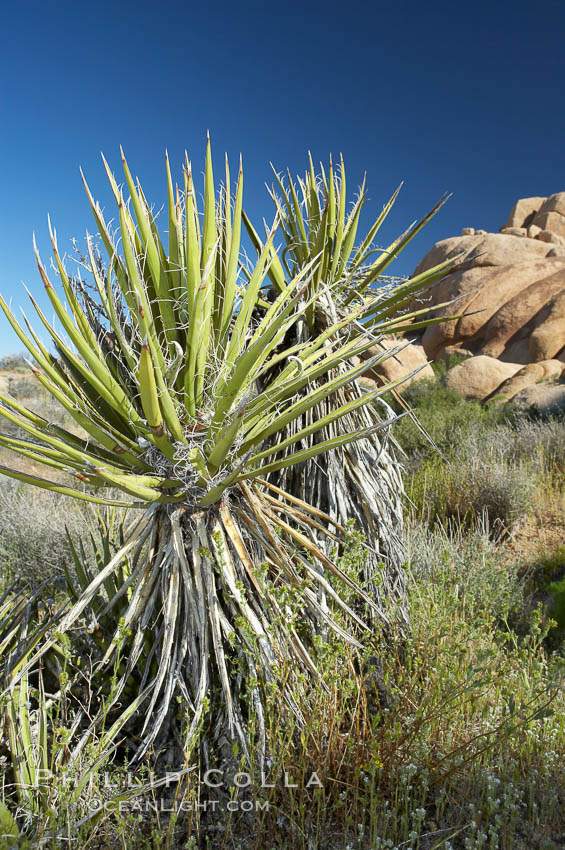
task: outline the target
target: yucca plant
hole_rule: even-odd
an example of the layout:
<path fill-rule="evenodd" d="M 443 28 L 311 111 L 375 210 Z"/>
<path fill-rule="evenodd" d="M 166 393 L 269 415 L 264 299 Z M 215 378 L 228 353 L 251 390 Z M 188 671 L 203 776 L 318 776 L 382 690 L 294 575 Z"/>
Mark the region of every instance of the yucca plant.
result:
<path fill-rule="evenodd" d="M 266 301 L 267 276 L 279 267 L 273 249 L 276 221 L 246 278 L 241 275 L 240 256 L 243 192 L 241 166 L 232 202 L 228 161 L 224 186 L 216 198 L 208 141 L 202 211 L 198 205 L 190 164 L 186 160 L 182 190 L 174 186 L 167 160 L 168 246 L 163 245 L 152 210 L 123 157 L 128 202 L 107 165 L 108 178 L 118 207 L 119 229 L 114 235 L 84 182 L 107 261 L 101 262 L 92 239 L 88 239 L 89 285 L 68 275 L 50 225 L 53 255 L 68 308 L 53 286 L 36 249 L 37 266 L 62 332 L 50 323 L 31 294 L 31 301 L 56 350 L 49 350 L 24 316 L 27 333 L 1 297 L 0 305 L 33 359 L 33 375 L 76 421 L 76 433 L 50 423 L 5 394 L 0 394 L 0 414 L 28 436 L 0 436 L 0 445 L 50 469 L 49 479 L 4 466 L 0 471 L 23 482 L 106 506 L 127 504 L 139 509 L 116 552 L 110 552 L 30 660 L 30 665 L 55 646 L 59 635 L 79 626 L 97 631 L 97 620 L 113 613 L 113 634 L 103 634 L 98 670 L 116 676 L 104 713 L 114 705 L 145 706 L 136 755 L 138 759 L 154 744 L 177 696 L 192 712 L 187 742 L 206 721 L 213 736 L 238 739 L 246 752 L 251 715 L 264 751 L 264 689 L 276 687 L 278 663 L 293 663 L 296 690 L 285 688 L 284 702 L 300 718 L 299 681 L 317 676 L 311 645 L 314 634 L 329 628 L 360 646 L 354 632 L 368 627 L 340 596 L 340 583 L 375 610 L 375 601 L 337 567 L 317 540 L 318 533 L 336 542 L 342 529 L 331 516 L 267 480 L 266 476 L 388 429 L 389 422 L 370 417 L 351 432 L 338 424 L 374 401 L 388 388 L 362 395 L 354 381 L 368 367 L 351 364 L 373 344 L 359 323 L 375 313 L 375 300 L 368 297 L 303 340 L 296 328 L 308 323 L 323 294 L 333 303 L 332 285 L 319 282 L 319 258 L 313 256 Z M 308 415 L 351 384 L 353 390 L 316 419 Z M 323 429 L 331 436 L 303 448 L 306 440 Z"/>
<path fill-rule="evenodd" d="M 427 215 L 386 247 L 377 247 L 375 241 L 401 189 L 397 189 L 360 240 L 359 235 L 360 214 L 367 199 L 364 180 L 354 204 L 348 201 L 344 159 L 337 174 L 330 156 L 329 169 L 316 175 L 311 157 L 306 175 L 294 182 L 289 171 L 286 179 L 275 171 L 276 185 L 270 189 L 283 239 L 283 248 L 279 258 L 272 247 L 268 274 L 271 284 L 270 299 L 276 299 L 290 281 L 315 263 L 305 295 L 308 305 L 303 316 L 293 328 L 294 342 L 315 340 L 355 307 L 366 307 L 362 318 L 343 325 L 334 338 L 339 342 L 370 337 L 384 358 L 397 355 L 408 342 L 400 342 L 388 352 L 380 344 L 385 335 L 420 329 L 428 322 L 418 321 L 425 310 L 413 310 L 413 301 L 454 267 L 451 260 L 411 279 L 393 278 L 383 275 L 391 262 L 447 201 L 444 195 Z M 312 457 L 269 473 L 271 482 L 329 514 L 339 525 L 353 519 L 368 543 L 364 581 L 377 607 L 380 622 L 388 629 L 393 618 L 400 627 L 407 622 L 402 524 L 403 508 L 403 487 L 401 469 L 395 457 L 394 442 L 388 429 L 376 430 L 377 423 L 395 418 L 382 396 L 378 404 L 353 408 L 339 423 L 339 427 L 353 433 L 366 428 L 367 436 L 361 441 L 340 446 L 322 458 Z M 323 421 L 350 400 L 355 390 L 346 383 L 305 411 L 288 425 L 288 434 L 294 434 L 312 422 Z M 300 447 L 308 450 L 336 435 L 333 422 L 300 438 Z M 250 220 L 245 217 L 246 228 L 259 254 L 266 248 Z M 346 361 L 335 366 L 335 375 L 348 368 Z M 389 387 L 401 403 L 394 387 Z"/>

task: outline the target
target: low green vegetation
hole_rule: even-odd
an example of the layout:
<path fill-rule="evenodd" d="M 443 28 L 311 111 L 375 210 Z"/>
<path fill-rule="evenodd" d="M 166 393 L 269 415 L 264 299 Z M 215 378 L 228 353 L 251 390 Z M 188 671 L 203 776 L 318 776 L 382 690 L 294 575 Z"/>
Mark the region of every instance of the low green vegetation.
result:
<path fill-rule="evenodd" d="M 456 391 L 445 387 L 440 380 L 424 379 L 413 384 L 401 393 L 404 399 L 415 411 L 419 422 L 441 452 L 449 452 L 462 435 L 466 435 L 481 429 L 488 429 L 507 420 L 507 415 L 500 406 L 485 406 L 476 400 L 466 400 Z M 395 436 L 408 456 L 412 465 L 420 463 L 422 459 L 437 454 L 428 438 L 411 418 L 406 416 L 395 426 Z"/>
<path fill-rule="evenodd" d="M 264 721 L 272 747 L 261 776 L 260 749 L 255 749 L 251 767 L 236 748 L 229 772 L 206 774 L 219 763 L 205 763 L 198 745 L 182 746 L 190 718 L 180 705 L 174 716 L 174 743 L 152 750 L 142 766 L 129 770 L 129 743 L 138 733 L 134 722 L 111 744 L 110 725 L 98 738 L 91 736 L 78 751 L 73 726 L 76 698 L 92 701 L 100 689 L 88 659 L 98 635 L 87 610 L 80 628 L 63 643 L 63 656 L 21 686 L 19 701 L 3 705 L 5 727 L 2 823 L 22 834 L 4 846 L 56 848 L 73 839 L 83 848 L 221 848 L 363 850 L 390 848 L 463 850 L 557 848 L 565 828 L 562 765 L 565 755 L 563 613 L 565 554 L 562 546 L 544 554 L 516 553 L 511 540 L 517 526 L 525 524 L 536 500 L 563 499 L 565 422 L 507 421 L 456 398 L 453 428 L 427 420 L 444 453 L 440 457 L 409 444 L 400 427 L 396 433 L 408 452 L 408 484 L 416 506 L 407 515 L 407 535 L 411 632 L 387 645 L 375 636 L 360 655 L 337 635 L 317 642 L 314 655 L 321 676 L 316 687 L 304 685 L 301 704 L 306 724 L 300 729 L 273 692 L 267 700 Z M 509 476 L 509 494 L 519 481 L 530 481 L 524 496 L 505 496 L 507 535 L 492 532 L 498 518 L 478 503 L 467 515 L 436 506 L 433 522 L 423 509 L 449 476 L 451 492 L 468 492 L 472 457 L 480 461 L 492 489 L 501 463 Z M 360 535 L 350 532 L 338 564 L 348 574 L 359 576 L 366 549 Z M 431 384 L 418 387 L 420 403 L 411 400 L 422 419 L 442 390 Z M 284 604 L 290 614 L 283 627 L 299 629 L 300 592 L 285 592 Z M 90 708 L 98 710 L 111 702 L 122 657 L 117 653 L 115 677 Z M 45 589 L 40 600 L 31 596 L 21 612 L 31 619 L 44 617 Z M 10 745 L 9 728 L 28 730 L 29 745 Z M 53 551 L 60 574 L 69 552 Z M 21 605 L 19 594 L 6 594 L 2 605 Z M 49 593 L 61 599 L 67 592 L 59 581 Z M 84 528 L 74 527 L 73 539 L 86 539 Z M 15 513 L 15 523 L 24 523 L 25 510 Z M 447 403 L 439 422 L 451 418 Z M 483 494 L 484 505 L 492 505 L 491 492 Z M 31 542 L 34 528 L 23 526 Z M 466 428 L 465 409 L 474 425 Z"/>
<path fill-rule="evenodd" d="M 474 400 L 466 400 L 455 391 L 447 388 L 439 381 L 425 380 L 409 387 L 404 394 L 405 401 L 412 407 L 426 433 L 408 416 L 402 419 L 395 430 L 396 438 L 406 454 L 406 488 L 415 512 L 424 522 L 472 526 L 484 516 L 494 536 L 501 537 L 510 533 L 523 520 L 542 493 L 559 492 L 563 485 L 563 472 L 565 465 L 565 427 L 561 419 L 533 420 L 519 416 L 497 404 L 484 405 Z"/>
<path fill-rule="evenodd" d="M 262 781 L 258 758 L 251 768 L 236 757 L 231 775 L 208 774 L 219 787 L 210 787 L 196 748 L 153 754 L 154 762 L 128 773 L 127 748 L 108 749 L 109 739 L 90 739 L 82 752 L 74 753 L 70 740 L 77 677 L 83 679 L 86 698 L 89 682 L 76 638 L 67 643 L 59 670 L 45 670 L 16 705 L 4 706 L 5 716 L 30 731 L 30 748 L 18 750 L 19 764 L 33 759 L 36 777 L 44 769 L 44 782 L 14 788 L 16 763 L 5 758 L 5 800 L 12 812 L 17 801 L 34 842 L 15 845 L 59 847 L 63 840 L 78 840 L 81 847 L 162 847 L 341 848 L 530 848 L 563 830 L 563 791 L 560 767 L 565 745 L 562 655 L 543 648 L 550 624 L 540 608 L 529 609 L 519 576 L 503 567 L 500 549 L 481 528 L 452 537 L 415 523 L 408 528 L 412 633 L 386 655 L 378 641 L 369 645 L 362 660 L 339 638 L 319 644 L 316 657 L 321 673 L 320 686 L 304 693 L 305 728 L 297 730 L 273 692 L 265 719 L 274 746 Z M 355 573 L 364 555 L 359 539 L 353 534 L 340 564 Z M 44 693 L 58 676 L 60 689 L 57 700 Z M 190 718 L 177 714 L 179 734 Z M 37 730 L 37 723 L 45 723 L 45 738 Z"/>
<path fill-rule="evenodd" d="M 552 649 L 560 650 L 565 639 L 565 546 L 558 546 L 556 549 L 533 563 L 526 572 L 525 579 L 534 599 L 541 601 L 545 606 L 553 624 L 548 636 L 548 646 Z"/>
<path fill-rule="evenodd" d="M 546 589 L 550 595 L 551 599 L 549 607 L 549 611 L 550 617 L 556 622 L 556 636 L 560 642 L 565 634 L 565 576 L 558 581 L 551 582 Z"/>

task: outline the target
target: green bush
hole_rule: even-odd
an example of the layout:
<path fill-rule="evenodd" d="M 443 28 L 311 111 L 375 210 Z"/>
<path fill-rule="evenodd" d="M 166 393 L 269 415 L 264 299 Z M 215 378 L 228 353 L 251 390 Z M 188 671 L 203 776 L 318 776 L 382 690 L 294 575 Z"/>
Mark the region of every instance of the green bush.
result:
<path fill-rule="evenodd" d="M 22 377 L 9 377 L 8 390 L 13 397 L 19 400 L 37 399 L 42 398 L 47 398 L 48 394 L 41 389 L 36 381 L 30 375 Z"/>
<path fill-rule="evenodd" d="M 556 623 L 548 634 L 547 645 L 549 649 L 557 649 L 562 645 L 565 637 L 565 546 L 561 546 L 536 562 L 530 569 L 527 583 L 534 599 L 543 603 L 548 616 Z"/>
<path fill-rule="evenodd" d="M 519 420 L 511 435 L 508 456 L 519 462 L 527 462 L 534 467 L 538 475 L 553 476 L 557 478 L 557 484 L 562 479 L 565 472 L 565 418 L 556 417 L 545 420 L 539 420 L 523 419 Z"/>
<path fill-rule="evenodd" d="M 504 551 L 493 541 L 487 522 L 478 522 L 470 531 L 459 527 L 450 534 L 444 526 L 437 525 L 431 530 L 427 524 L 413 518 L 408 520 L 406 530 L 407 558 L 416 587 L 431 584 L 443 584 L 456 605 L 464 607 L 466 618 L 471 622 L 501 622 L 511 617 L 513 623 L 521 619 L 520 632 L 524 629 L 529 614 L 528 591 L 525 583 L 516 570 L 509 570 L 504 563 Z"/>
<path fill-rule="evenodd" d="M 484 516 L 494 537 L 501 537 L 528 513 L 536 486 L 549 490 L 555 486 L 560 487 L 565 471 L 565 420 L 556 418 L 545 421 L 534 420 L 505 411 L 500 405 L 484 405 L 474 400 L 469 400 L 435 380 L 425 380 L 412 385 L 403 395 L 440 452 L 435 449 L 426 436 L 409 417 L 404 417 L 395 427 L 395 436 L 407 455 L 406 489 L 417 515 L 432 524 L 442 523 L 471 526 Z"/>
<path fill-rule="evenodd" d="M 538 561 L 534 567 L 534 576 L 537 587 L 541 588 L 550 582 L 560 579 L 565 572 L 565 545 L 559 547 L 551 553 Z"/>
<path fill-rule="evenodd" d="M 437 456 L 429 458 L 407 481 L 407 493 L 415 508 L 417 515 L 432 524 L 465 525 L 472 528 L 482 517 L 486 521 L 494 537 L 499 538 L 509 531 L 528 511 L 532 501 L 535 485 L 526 467 L 513 465 L 503 458 L 492 456 L 485 452 L 484 456 L 467 454 L 463 451 L 446 460 Z"/>
<path fill-rule="evenodd" d="M 414 383 L 403 392 L 404 399 L 415 412 L 421 424 L 441 451 L 448 452 L 454 444 L 455 435 L 459 441 L 462 435 L 478 428 L 491 428 L 495 425 L 504 422 L 508 417 L 499 406 L 484 406 L 477 400 L 467 400 L 456 391 L 445 387 L 439 380 L 427 379 Z M 406 416 L 395 426 L 395 438 L 413 462 L 436 453 L 426 437 L 410 417 Z"/>
<path fill-rule="evenodd" d="M 548 590 L 552 597 L 549 607 L 549 614 L 552 619 L 556 621 L 557 625 L 557 630 L 561 639 L 565 634 L 565 576 L 559 581 L 549 583 Z"/>

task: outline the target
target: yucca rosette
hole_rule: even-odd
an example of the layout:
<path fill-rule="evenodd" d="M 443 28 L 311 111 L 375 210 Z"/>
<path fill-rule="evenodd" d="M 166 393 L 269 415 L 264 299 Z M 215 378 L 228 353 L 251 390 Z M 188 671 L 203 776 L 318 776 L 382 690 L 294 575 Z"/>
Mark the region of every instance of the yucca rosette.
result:
<path fill-rule="evenodd" d="M 73 606 L 59 615 L 27 666 L 52 649 L 61 634 L 92 621 L 107 624 L 98 638 L 97 671 L 112 671 L 117 678 L 98 720 L 120 705 L 122 720 L 142 708 L 145 718 L 136 755 L 140 759 L 170 721 L 176 697 L 192 715 L 187 740 L 191 740 L 206 718 L 217 737 L 226 733 L 246 750 L 251 715 L 264 749 L 264 688 L 276 686 L 281 665 L 294 671 L 283 692 L 287 707 L 300 718 L 299 682 L 317 675 L 312 649 L 314 635 L 332 630 L 359 646 L 368 627 L 339 591 L 346 587 L 375 612 L 376 602 L 333 561 L 319 536 L 339 544 L 346 529 L 335 517 L 270 481 L 268 476 L 387 431 L 392 420 L 369 416 L 352 430 L 348 423 L 390 388 L 361 393 L 355 381 L 368 365 L 356 362 L 374 343 L 362 324 L 374 313 L 374 301 L 367 297 L 331 318 L 314 335 L 300 333 L 322 297 L 335 302 L 334 283 L 320 281 L 318 255 L 280 281 L 275 292 L 268 285 L 280 266 L 274 246 L 277 220 L 251 269 L 241 264 L 243 181 L 241 166 L 233 198 L 227 160 L 225 183 L 216 196 L 208 141 L 202 210 L 198 205 L 190 163 L 186 161 L 182 187 L 174 186 L 167 160 L 168 244 L 163 243 L 153 211 L 123 158 L 127 198 L 106 165 L 118 210 L 119 229 L 113 234 L 87 187 L 105 261 L 88 238 L 89 284 L 68 274 L 51 229 L 53 255 L 63 293 L 60 297 L 36 251 L 39 272 L 62 331 L 50 323 L 32 295 L 32 302 L 54 348 L 45 345 L 26 318 L 24 330 L 2 298 L 0 305 L 33 359 L 34 376 L 76 422 L 75 430 L 53 425 L 6 394 L 0 394 L 0 415 L 22 430 L 16 436 L 0 435 L 0 445 L 47 468 L 46 478 L 3 466 L 0 472 L 27 483 L 107 507 L 126 504 L 140 510 L 126 523 L 117 551 L 104 544 L 97 571 L 89 571 L 75 547 L 76 577 Z"/>
<path fill-rule="evenodd" d="M 269 274 L 271 298 L 275 300 L 293 278 L 314 265 L 305 294 L 308 305 L 303 318 L 293 327 L 294 341 L 314 341 L 329 327 L 349 316 L 354 308 L 363 310 L 363 315 L 337 329 L 333 344 L 372 339 L 372 353 L 380 352 L 382 360 L 400 354 L 410 340 L 400 337 L 436 321 L 421 318 L 430 308 L 414 309 L 415 299 L 424 297 L 427 290 L 453 268 L 453 259 L 412 278 L 387 277 L 388 266 L 447 201 L 444 195 L 428 213 L 385 247 L 378 247 L 378 235 L 399 194 L 400 186 L 367 229 L 360 235 L 361 212 L 367 200 L 365 179 L 354 202 L 349 200 L 343 159 L 337 173 L 330 158 L 327 174 L 322 165 L 317 175 L 310 156 L 307 174 L 294 180 L 288 171 L 286 177 L 275 172 L 275 185 L 270 190 L 282 238 L 282 249 L 277 253 L 271 248 Z M 390 631 L 394 620 L 397 626 L 407 625 L 405 558 L 403 539 L 403 480 L 392 433 L 376 425 L 395 418 L 385 395 L 376 403 L 348 411 L 337 427 L 332 423 L 307 435 L 301 442 L 302 449 L 314 448 L 343 430 L 353 433 L 366 429 L 364 440 L 342 445 L 322 457 L 313 457 L 272 472 L 269 480 L 331 516 L 339 525 L 353 519 L 368 544 L 363 580 L 377 608 L 379 625 Z M 346 384 L 321 400 L 289 424 L 289 433 L 296 433 L 310 423 L 323 421 L 333 411 L 341 409 L 351 396 L 352 384 Z M 244 214 L 245 225 L 259 255 L 267 244 Z M 401 406 L 403 402 L 397 391 L 402 385 L 382 382 Z M 396 334 L 396 344 L 382 346 L 383 338 Z M 339 362 L 334 374 L 347 372 L 347 362 Z M 330 546 L 320 537 L 320 546 Z M 364 364 L 370 372 L 371 361 Z"/>

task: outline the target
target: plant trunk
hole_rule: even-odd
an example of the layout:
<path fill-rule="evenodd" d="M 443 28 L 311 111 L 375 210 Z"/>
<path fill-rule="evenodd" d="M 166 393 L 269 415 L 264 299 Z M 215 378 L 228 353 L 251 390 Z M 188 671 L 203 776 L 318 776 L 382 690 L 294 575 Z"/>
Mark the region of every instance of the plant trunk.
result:
<path fill-rule="evenodd" d="M 121 548 L 82 592 L 56 629 L 61 633 L 75 626 L 87 608 L 93 609 L 100 632 L 113 638 L 105 640 L 98 672 L 115 678 L 109 698 L 100 710 L 100 722 L 119 701 L 132 718 L 143 705 L 145 717 L 135 760 L 142 758 L 171 719 L 171 709 L 177 696 L 189 712 L 189 724 L 181 746 L 188 751 L 203 724 L 208 730 L 204 738 L 219 745 L 236 740 L 249 760 L 251 744 L 262 762 L 265 752 L 265 713 L 267 696 L 272 687 L 302 726 L 309 683 L 318 676 L 312 650 L 314 636 L 331 629 L 342 638 L 361 648 L 349 627 L 366 632 L 370 629 L 337 593 L 344 585 L 361 596 L 367 606 L 375 608 L 369 597 L 331 559 L 315 541 L 314 534 L 326 525 L 333 541 L 339 538 L 329 530 L 331 518 L 298 504 L 298 500 L 269 492 L 269 487 L 243 483 L 234 487 L 217 506 L 192 512 L 185 506 L 161 506 L 150 508 L 139 521 L 125 532 Z M 42 653 L 55 641 L 45 644 Z"/>
<path fill-rule="evenodd" d="M 351 521 L 364 538 L 366 553 L 363 575 L 359 577 L 363 587 L 375 604 L 366 614 L 390 636 L 393 626 L 403 631 L 409 626 L 409 620 L 406 594 L 405 551 L 403 539 L 403 502 L 404 492 L 401 466 L 395 457 L 393 440 L 388 427 L 384 431 L 294 466 L 290 466 L 270 476 L 273 483 L 330 516 L 336 525 L 346 528 Z M 298 444 L 301 449 L 340 434 L 370 427 L 383 420 L 374 406 L 367 406 L 345 416 L 334 426 L 322 429 L 310 438 L 307 444 Z M 362 392 L 356 384 L 340 391 L 293 424 L 293 429 L 298 430 L 329 414 L 332 408 L 351 400 Z M 318 541 L 327 553 L 336 544 L 322 533 Z M 379 399 L 387 420 L 395 417 L 386 403 Z"/>

